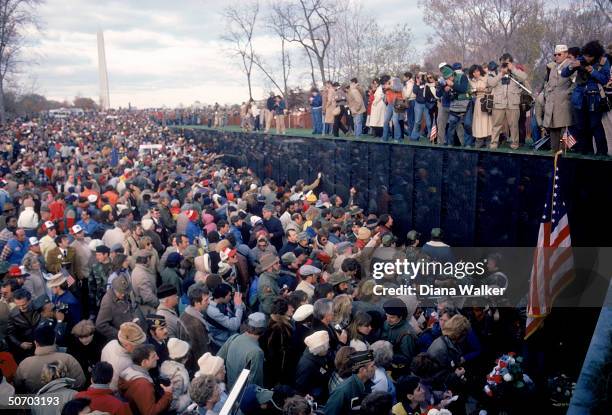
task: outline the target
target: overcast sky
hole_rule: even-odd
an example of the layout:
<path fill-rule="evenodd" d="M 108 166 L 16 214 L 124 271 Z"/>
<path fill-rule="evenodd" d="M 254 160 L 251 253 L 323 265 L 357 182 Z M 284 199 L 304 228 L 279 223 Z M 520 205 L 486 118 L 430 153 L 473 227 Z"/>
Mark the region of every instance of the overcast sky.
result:
<path fill-rule="evenodd" d="M 196 101 L 204 103 L 226 103 L 239 102 L 249 98 L 245 79 L 234 61 L 227 56 L 220 37 L 225 27 L 220 15 L 225 0 L 151 0 L 145 1 L 48 0 L 38 9 L 43 31 L 29 33 L 29 46 L 23 51 L 31 64 L 24 66 L 20 81 L 24 90 L 32 90 L 53 99 L 70 101 L 78 94 L 98 99 L 99 93 L 96 31 L 100 28 L 104 31 L 111 107 L 133 105 L 141 108 L 166 106 L 189 105 Z M 424 48 L 429 29 L 424 26 L 416 0 L 385 0 L 383 9 L 377 2 L 363 0 L 365 11 L 386 27 L 398 23 L 408 23 L 412 29 L 418 51 Z M 256 40 L 257 51 L 266 57 L 276 53 L 276 42 L 274 38 L 260 37 Z M 254 83 L 254 96 L 262 96 L 265 85 L 262 78 L 258 77 Z"/>

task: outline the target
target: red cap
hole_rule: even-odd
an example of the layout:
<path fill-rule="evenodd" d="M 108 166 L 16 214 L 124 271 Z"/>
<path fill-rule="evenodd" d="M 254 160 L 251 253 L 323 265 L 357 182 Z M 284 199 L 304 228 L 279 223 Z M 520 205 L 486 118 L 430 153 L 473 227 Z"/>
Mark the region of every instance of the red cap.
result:
<path fill-rule="evenodd" d="M 8 272 L 8 276 L 11 278 L 18 278 L 23 276 L 26 275 L 22 273 L 21 268 L 17 265 L 11 265 Z"/>

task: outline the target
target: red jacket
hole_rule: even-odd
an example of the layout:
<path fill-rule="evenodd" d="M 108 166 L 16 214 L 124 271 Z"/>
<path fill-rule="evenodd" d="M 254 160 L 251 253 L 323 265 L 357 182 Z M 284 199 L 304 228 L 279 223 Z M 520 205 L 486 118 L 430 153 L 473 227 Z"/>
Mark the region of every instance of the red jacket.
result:
<path fill-rule="evenodd" d="M 169 407 L 173 397 L 171 393 L 164 393 L 162 397 L 156 402 L 155 397 L 154 385 L 147 379 L 143 377 L 138 377 L 131 380 L 126 380 L 120 376 L 118 384 L 119 390 L 128 401 L 132 412 L 142 415 L 158 415 L 165 412 Z"/>
<path fill-rule="evenodd" d="M 90 406 L 92 410 L 96 410 L 114 415 L 133 415 L 128 402 L 123 402 L 114 396 L 113 397 L 113 392 L 110 388 L 106 389 L 89 387 L 86 391 L 78 392 L 74 398 L 86 398 L 91 400 Z"/>

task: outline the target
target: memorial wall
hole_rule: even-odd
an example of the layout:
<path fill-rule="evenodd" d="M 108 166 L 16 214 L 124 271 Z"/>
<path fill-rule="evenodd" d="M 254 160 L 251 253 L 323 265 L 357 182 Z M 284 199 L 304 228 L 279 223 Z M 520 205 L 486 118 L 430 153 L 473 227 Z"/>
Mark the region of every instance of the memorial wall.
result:
<path fill-rule="evenodd" d="M 280 184 L 287 180 L 291 185 L 301 178 L 309 182 L 314 180 L 318 172 L 324 173 L 324 180 L 318 190 L 340 195 L 345 202 L 353 185 L 359 190 L 359 203 L 367 212 L 390 213 L 395 219 L 394 230 L 401 240 L 411 228 L 428 235 L 433 226 L 444 229 L 446 242 L 455 246 L 534 246 L 553 168 L 553 157 L 545 154 L 526 154 L 455 148 L 383 143 L 342 138 L 337 139 L 311 138 L 191 129 L 184 132 L 186 137 L 209 142 L 213 149 L 226 155 L 225 162 L 234 166 L 249 166 L 260 178 L 270 177 Z M 562 190 L 565 194 L 574 246 L 609 246 L 612 238 L 612 161 L 572 156 L 564 158 L 561 163 Z"/>

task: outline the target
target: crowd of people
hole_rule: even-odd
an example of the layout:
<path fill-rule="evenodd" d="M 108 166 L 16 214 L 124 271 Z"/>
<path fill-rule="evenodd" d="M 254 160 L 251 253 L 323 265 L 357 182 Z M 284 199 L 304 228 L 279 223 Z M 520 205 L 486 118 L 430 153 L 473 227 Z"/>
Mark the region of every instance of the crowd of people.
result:
<path fill-rule="evenodd" d="M 511 54 L 505 53 L 496 61 L 465 66 L 460 63 L 440 63 L 437 72 L 406 72 L 399 76 L 383 75 L 372 80 L 368 86 L 363 87 L 355 77 L 346 84 L 327 80 L 322 90 L 312 87 L 309 99 L 313 133 L 337 136 L 341 133 L 357 137 L 367 134 L 387 140 L 429 141 L 435 144 L 496 149 L 505 140 L 512 150 L 524 145 L 529 130 L 533 143 L 539 143 L 543 136 L 554 153 L 564 146 L 563 136 L 572 136 L 577 142 L 572 150 L 585 154 L 612 155 L 612 79 L 610 75 L 612 59 L 612 44 L 606 51 L 598 41 L 592 41 L 581 47 L 556 46 L 547 68 L 543 86 L 529 84 L 526 66 L 515 62 Z M 241 126 L 244 131 L 270 131 L 274 125 L 277 133 L 285 134 L 286 103 L 281 96 L 270 93 L 270 97 L 260 106 L 252 100 L 241 105 Z"/>
<path fill-rule="evenodd" d="M 0 131 L 0 292 L 0 405 L 15 393 L 56 399 L 54 406 L 31 404 L 32 413 L 86 414 L 95 411 L 113 414 L 218 413 L 245 368 L 250 372 L 237 402 L 243 414 L 309 414 L 319 410 L 326 414 L 465 414 L 490 405 L 482 387 L 497 356 L 508 351 L 521 352 L 524 321 L 517 310 L 458 303 L 446 297 L 427 307 L 414 296 L 378 296 L 375 286 L 397 287 L 408 281 L 392 272 L 375 281 L 370 272 L 372 262 L 394 259 L 447 260 L 453 256 L 440 228 L 431 230 L 431 241 L 414 231 L 407 233 L 407 246 L 397 246 L 392 215 L 368 212 L 353 187 L 348 200 L 319 190 L 325 178 L 320 173 L 314 182 L 278 183 L 255 175 L 250 169 L 223 165 L 222 156 L 160 124 L 148 112 L 120 111 L 111 116 L 93 114 L 56 120 L 42 118 L 26 124 L 16 121 Z M 492 255 L 487 264 L 492 285 L 505 285 L 498 258 Z M 161 149 L 143 153 L 138 150 L 142 144 L 162 144 Z"/>

